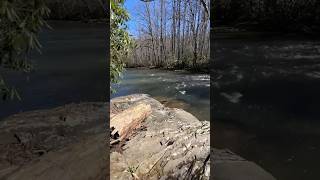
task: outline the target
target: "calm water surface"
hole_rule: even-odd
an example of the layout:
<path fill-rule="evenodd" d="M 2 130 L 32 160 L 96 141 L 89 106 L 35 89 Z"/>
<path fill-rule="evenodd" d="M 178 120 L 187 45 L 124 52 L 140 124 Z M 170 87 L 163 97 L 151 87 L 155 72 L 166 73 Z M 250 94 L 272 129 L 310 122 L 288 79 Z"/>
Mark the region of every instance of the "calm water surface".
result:
<path fill-rule="evenodd" d="M 89 24 L 74 22 L 49 22 L 53 29 L 51 30 L 44 30 L 40 35 L 40 41 L 43 47 L 42 54 L 33 53 L 31 57 L 34 63 L 35 68 L 34 72 L 27 74 L 16 72 L 6 72 L 6 79 L 10 85 L 14 85 L 22 97 L 22 101 L 8 101 L 6 102 L 0 101 L 0 118 L 19 112 L 37 109 L 41 109 L 53 107 L 68 103 L 86 101 L 105 101 L 107 84 L 106 75 L 106 42 L 105 25 Z"/>

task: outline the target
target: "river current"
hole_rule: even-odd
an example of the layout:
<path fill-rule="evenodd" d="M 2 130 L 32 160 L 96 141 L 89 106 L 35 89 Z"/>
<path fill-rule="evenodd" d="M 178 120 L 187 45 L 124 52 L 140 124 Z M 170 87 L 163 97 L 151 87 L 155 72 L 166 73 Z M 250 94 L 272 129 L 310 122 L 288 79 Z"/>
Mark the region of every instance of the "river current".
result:
<path fill-rule="evenodd" d="M 318 168 L 320 144 L 320 110 L 320 41 L 312 39 L 291 39 L 279 38 L 260 38 L 248 39 L 220 38 L 215 41 L 214 54 L 214 67 L 211 78 L 206 74 L 193 74 L 183 71 L 173 71 L 138 69 L 127 69 L 124 73 L 120 85 L 113 85 L 117 92 L 111 95 L 113 97 L 137 93 L 146 93 L 158 99 L 165 99 L 169 101 L 182 102 L 183 108 L 202 120 L 210 120 L 210 88 L 213 88 L 213 120 L 212 127 L 214 142 L 213 146 L 220 148 L 227 148 L 245 158 L 258 164 L 279 179 L 299 180 L 304 179 L 320 179 L 320 172 Z M 35 71 L 28 74 L 16 72 L 5 72 L 7 82 L 15 86 L 21 94 L 22 100 L 0 102 L 0 118 L 23 111 L 49 108 L 74 102 L 89 101 L 105 101 L 107 84 L 106 42 L 105 25 L 98 25 L 70 22 L 49 22 L 54 30 L 44 30 L 40 35 L 40 41 L 43 45 L 42 54 L 32 53 L 32 59 L 35 64 Z"/>
<path fill-rule="evenodd" d="M 113 86 L 116 91 L 112 96 L 113 97 L 131 94 L 136 93 L 143 93 L 148 94 L 157 99 L 166 99 L 166 101 L 170 101 L 175 102 L 179 104 L 184 104 L 183 109 L 191 113 L 196 116 L 199 120 L 206 121 L 210 120 L 210 74 L 192 74 L 185 71 L 169 71 L 165 70 L 145 69 L 127 69 L 123 74 L 123 78 L 119 84 Z"/>

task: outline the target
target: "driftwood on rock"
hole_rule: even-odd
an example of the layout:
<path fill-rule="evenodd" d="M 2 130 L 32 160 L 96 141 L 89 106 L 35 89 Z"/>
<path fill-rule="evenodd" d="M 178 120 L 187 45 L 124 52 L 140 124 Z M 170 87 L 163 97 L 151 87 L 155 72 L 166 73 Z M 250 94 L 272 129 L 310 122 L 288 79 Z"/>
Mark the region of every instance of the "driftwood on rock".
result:
<path fill-rule="evenodd" d="M 165 107 L 158 101 L 144 94 L 129 95 L 131 96 L 119 97 L 111 100 L 111 107 L 118 108 L 119 113 L 112 118 L 119 116 L 127 118 L 128 111 L 133 112 L 133 108 L 137 110 L 131 115 L 144 117 L 142 112 L 146 112 L 151 113 L 141 123 L 145 130 L 140 130 L 135 132 L 135 136 L 130 137 L 130 140 L 122 144 L 121 151 L 112 151 L 110 155 L 110 179 L 120 180 L 149 179 L 178 179 L 209 179 L 210 168 L 210 150 L 209 137 L 210 128 L 208 122 L 201 122 L 189 113 L 179 109 Z M 119 121 L 124 121 L 124 118 L 120 118 Z M 147 109 L 145 105 L 149 105 Z"/>
<path fill-rule="evenodd" d="M 128 137 L 133 131 L 139 127 L 144 119 L 148 117 L 151 113 L 151 106 L 143 103 L 129 108 L 117 114 L 112 114 L 111 117 L 110 121 L 111 135 L 112 139 L 116 139 L 110 143 L 112 144 L 121 141 Z"/>
<path fill-rule="evenodd" d="M 110 154 L 110 180 L 154 180 L 179 179 L 190 180 L 197 179 L 206 180 L 213 179 L 218 180 L 227 179 L 248 180 L 246 179 L 275 180 L 272 176 L 254 163 L 247 161 L 227 150 L 219 150 L 210 148 L 210 123 L 207 121 L 200 121 L 191 114 L 181 109 L 166 107 L 158 101 L 145 94 L 134 94 L 129 96 L 119 97 L 111 100 L 111 112 L 115 112 L 113 117 L 118 116 L 122 113 L 121 117 L 126 118 L 125 114 L 129 116 L 128 111 L 133 113 L 136 118 L 138 116 L 137 111 L 141 114 L 147 109 L 145 105 L 151 105 L 151 114 L 140 123 L 146 129 L 135 131 L 135 136 L 130 137 L 130 140 L 123 143 L 119 151 L 112 151 Z M 213 165 L 213 177 L 210 177 L 210 165 Z M 210 155 L 210 149 L 213 151 Z"/>

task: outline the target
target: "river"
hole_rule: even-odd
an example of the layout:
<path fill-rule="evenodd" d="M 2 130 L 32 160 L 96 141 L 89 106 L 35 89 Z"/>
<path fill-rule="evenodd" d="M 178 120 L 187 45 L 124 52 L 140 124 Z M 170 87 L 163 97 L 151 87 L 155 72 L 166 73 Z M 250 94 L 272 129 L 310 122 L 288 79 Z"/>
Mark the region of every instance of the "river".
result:
<path fill-rule="evenodd" d="M 303 179 L 319 179 L 320 175 L 317 164 L 320 160 L 320 141 L 318 141 L 320 133 L 319 113 L 320 101 L 320 41 L 309 39 L 276 38 L 268 37 L 266 38 L 245 38 L 241 39 L 229 38 L 222 38 L 215 41 L 215 58 L 213 73 L 211 79 L 211 88 L 213 88 L 213 116 L 214 146 L 218 148 L 227 148 L 245 158 L 256 163 L 268 171 L 278 179 L 298 180 Z M 112 97 L 120 96 L 135 93 L 146 93 L 156 98 L 165 96 L 172 101 L 181 101 L 190 105 L 182 107 L 197 117 L 201 120 L 210 120 L 210 94 L 209 75 L 193 74 L 181 71 L 170 71 L 139 69 L 128 69 L 123 75 L 123 79 L 119 85 L 113 86 L 117 91 Z"/>
<path fill-rule="evenodd" d="M 210 121 L 210 78 L 209 74 L 192 74 L 185 71 L 169 71 L 165 70 L 143 69 L 128 69 L 123 73 L 123 77 L 121 81 L 118 85 L 114 85 L 113 87 L 116 91 L 116 93 L 112 94 L 111 97 L 121 96 L 136 93 L 146 93 L 159 100 L 164 100 L 173 102 L 180 107 L 185 110 L 196 116 L 199 120 L 206 121 Z"/>
<path fill-rule="evenodd" d="M 263 36 L 251 38 L 247 37 L 236 38 L 216 35 L 214 52 L 215 66 L 212 78 L 214 92 L 213 96 L 214 136 L 215 147 L 222 148 L 227 148 L 247 159 L 255 162 L 268 171 L 278 179 L 283 180 L 320 179 L 320 173 L 318 163 L 320 159 L 320 136 L 320 110 L 320 41 L 316 39 Z"/>
<path fill-rule="evenodd" d="M 249 39 L 220 38 L 215 41 L 215 66 L 211 80 L 211 86 L 214 90 L 214 102 L 211 103 L 214 107 L 214 119 L 213 126 L 215 147 L 222 148 L 227 148 L 249 160 L 253 161 L 270 172 L 278 179 L 298 180 L 303 179 L 320 179 L 318 168 L 320 143 L 319 139 L 320 131 L 319 113 L 320 101 L 320 41 L 310 39 L 268 38 Z M 40 41 L 43 45 L 42 54 L 33 53 L 31 57 L 35 64 L 35 71 L 28 74 L 17 72 L 6 72 L 6 80 L 17 88 L 22 97 L 22 101 L 15 101 L 0 102 L 0 118 L 16 113 L 24 111 L 49 108 L 74 102 L 89 101 L 105 101 L 107 87 L 105 25 L 90 24 L 71 22 L 49 22 L 54 30 L 44 30 L 40 35 Z M 192 74 L 182 71 L 173 71 L 138 69 L 127 69 L 120 84 L 113 87 L 118 91 L 111 96 L 113 97 L 135 93 L 146 93 L 159 99 L 167 98 L 169 101 L 182 102 L 184 109 L 193 114 L 201 120 L 210 120 L 210 78 L 207 74 Z"/>
<path fill-rule="evenodd" d="M 21 101 L 16 100 L 12 101 L 0 101 L 0 118 L 2 118 L 15 113 L 38 109 L 42 109 L 59 106 L 69 103 L 85 101 L 106 101 L 107 75 L 106 68 L 107 70 L 106 56 L 107 52 L 106 41 L 105 24 L 91 24 L 76 22 L 68 22 L 50 21 L 49 24 L 53 29 L 44 29 L 40 34 L 40 42 L 42 45 L 41 54 L 34 52 L 31 55 L 30 59 L 32 59 L 34 66 L 34 71 L 27 74 L 19 72 L 5 72 L 5 77 L 9 85 L 14 86 L 19 92 L 21 97 Z"/>

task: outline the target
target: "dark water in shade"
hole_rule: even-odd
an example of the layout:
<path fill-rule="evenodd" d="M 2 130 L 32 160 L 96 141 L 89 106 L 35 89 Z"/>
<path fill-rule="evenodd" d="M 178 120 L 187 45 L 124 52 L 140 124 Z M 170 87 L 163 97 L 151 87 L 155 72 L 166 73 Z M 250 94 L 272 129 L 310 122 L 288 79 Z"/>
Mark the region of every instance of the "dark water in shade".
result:
<path fill-rule="evenodd" d="M 255 162 L 272 174 L 279 180 L 320 179 L 319 163 L 320 159 L 320 46 L 320 40 L 278 38 L 262 38 L 242 39 L 218 38 L 215 42 L 215 67 L 212 78 L 214 92 L 213 96 L 214 120 L 214 146 L 221 148 L 227 148 L 247 159 Z"/>
<path fill-rule="evenodd" d="M 14 85 L 22 97 L 22 101 L 8 101 L 6 102 L 0 101 L 0 118 L 19 112 L 29 110 L 49 108 L 68 103 L 86 101 L 105 101 L 107 84 L 106 41 L 105 25 L 78 23 L 80 22 L 48 22 L 54 30 L 44 30 L 40 35 L 40 41 L 43 47 L 42 54 L 33 53 L 31 58 L 34 62 L 35 68 L 34 72 L 27 74 L 16 72 L 6 72 L 6 79 L 10 85 Z"/>

